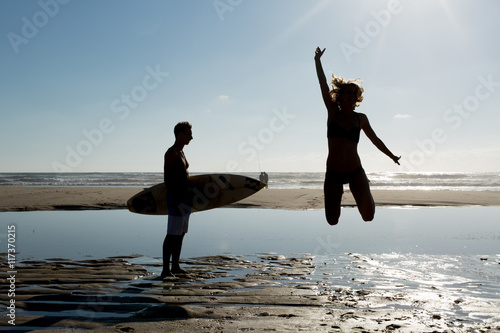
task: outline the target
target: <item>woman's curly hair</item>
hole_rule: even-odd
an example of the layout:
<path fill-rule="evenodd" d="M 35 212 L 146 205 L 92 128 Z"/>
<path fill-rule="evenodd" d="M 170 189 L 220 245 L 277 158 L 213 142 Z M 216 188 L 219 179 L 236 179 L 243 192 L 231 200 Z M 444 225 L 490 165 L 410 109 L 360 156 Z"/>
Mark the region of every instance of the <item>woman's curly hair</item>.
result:
<path fill-rule="evenodd" d="M 363 100 L 363 95 L 364 90 L 361 84 L 362 81 L 359 79 L 350 80 L 346 80 L 341 76 L 336 76 L 332 73 L 332 80 L 330 84 L 332 88 L 329 92 L 333 102 L 338 103 L 340 97 L 346 88 L 351 85 L 357 87 L 357 98 L 355 106 L 358 107 Z"/>

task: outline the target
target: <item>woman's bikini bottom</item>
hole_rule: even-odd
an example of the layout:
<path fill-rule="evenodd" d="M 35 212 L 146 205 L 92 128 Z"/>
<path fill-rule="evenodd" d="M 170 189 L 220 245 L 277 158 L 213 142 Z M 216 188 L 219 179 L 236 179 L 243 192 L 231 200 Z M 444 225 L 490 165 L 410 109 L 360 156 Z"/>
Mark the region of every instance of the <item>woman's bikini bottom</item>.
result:
<path fill-rule="evenodd" d="M 361 165 L 360 167 L 352 171 L 347 172 L 331 171 L 327 170 L 325 178 L 325 184 L 328 180 L 328 182 L 333 181 L 336 183 L 345 184 L 351 183 L 359 172 L 363 171 L 363 167 Z"/>

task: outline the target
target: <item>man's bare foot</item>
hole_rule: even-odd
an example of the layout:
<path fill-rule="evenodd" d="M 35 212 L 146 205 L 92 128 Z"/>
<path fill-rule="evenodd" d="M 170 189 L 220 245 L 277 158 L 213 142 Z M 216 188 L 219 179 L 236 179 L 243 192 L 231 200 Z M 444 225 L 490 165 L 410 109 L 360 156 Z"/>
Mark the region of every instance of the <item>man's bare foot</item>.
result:
<path fill-rule="evenodd" d="M 160 275 L 160 276 L 162 279 L 168 277 L 175 277 L 175 275 L 170 271 L 162 271 Z"/>
<path fill-rule="evenodd" d="M 175 268 L 177 269 L 172 269 L 171 273 L 172 272 L 174 274 L 187 274 L 187 272 L 186 271 L 181 269 L 182 268 Z"/>

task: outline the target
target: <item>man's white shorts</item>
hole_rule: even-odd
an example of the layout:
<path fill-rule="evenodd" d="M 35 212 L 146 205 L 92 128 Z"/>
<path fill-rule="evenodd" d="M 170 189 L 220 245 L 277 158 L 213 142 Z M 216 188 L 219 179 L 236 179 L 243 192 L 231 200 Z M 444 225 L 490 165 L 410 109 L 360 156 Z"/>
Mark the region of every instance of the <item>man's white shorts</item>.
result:
<path fill-rule="evenodd" d="M 167 234 L 174 235 L 181 235 L 188 232 L 189 220 L 189 218 L 190 214 L 186 214 L 179 216 L 173 215 L 169 215 L 168 218 L 167 230 Z"/>

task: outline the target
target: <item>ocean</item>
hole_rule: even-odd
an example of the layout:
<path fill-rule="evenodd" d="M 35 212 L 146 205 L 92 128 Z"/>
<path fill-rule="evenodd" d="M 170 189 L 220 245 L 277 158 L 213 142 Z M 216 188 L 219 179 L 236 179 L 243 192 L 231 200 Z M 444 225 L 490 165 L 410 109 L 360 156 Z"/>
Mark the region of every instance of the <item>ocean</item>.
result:
<path fill-rule="evenodd" d="M 407 172 L 403 173 L 389 172 L 373 172 L 367 174 L 372 189 L 379 190 L 446 190 L 469 191 L 500 191 L 500 172 L 477 172 L 473 173 L 445 172 Z M 0 173 L 0 186 L 63 186 L 86 186 L 99 187 L 103 186 L 148 187 L 163 181 L 163 174 L 151 172 L 126 172 L 106 173 L 96 172 L 94 173 Z M 269 188 L 284 189 L 297 189 L 301 188 L 314 189 L 322 189 L 324 179 L 324 172 L 269 172 Z M 258 179 L 260 173 L 247 173 L 244 175 Z M 201 173 L 190 173 L 194 175 Z"/>

